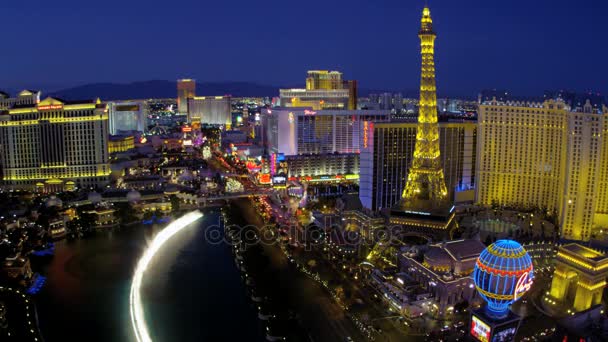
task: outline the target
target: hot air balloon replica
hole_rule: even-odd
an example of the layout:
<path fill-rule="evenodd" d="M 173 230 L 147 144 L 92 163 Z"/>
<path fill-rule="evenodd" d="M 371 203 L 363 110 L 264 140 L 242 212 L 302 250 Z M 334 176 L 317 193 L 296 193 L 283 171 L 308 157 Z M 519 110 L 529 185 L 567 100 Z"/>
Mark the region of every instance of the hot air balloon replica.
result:
<path fill-rule="evenodd" d="M 473 312 L 471 319 L 471 335 L 478 340 L 484 342 L 513 341 L 521 318 L 509 310 L 510 306 L 524 295 L 531 287 L 534 276 L 532 259 L 523 247 L 518 242 L 511 240 L 499 240 L 486 248 L 480 255 L 475 265 L 472 277 L 479 295 L 487 302 L 486 307 Z"/>

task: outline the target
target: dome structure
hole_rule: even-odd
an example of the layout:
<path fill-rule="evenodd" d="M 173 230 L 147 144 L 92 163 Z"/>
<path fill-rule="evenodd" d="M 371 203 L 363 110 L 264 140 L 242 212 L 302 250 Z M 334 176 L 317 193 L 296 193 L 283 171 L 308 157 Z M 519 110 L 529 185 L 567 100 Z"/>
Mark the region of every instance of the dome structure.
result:
<path fill-rule="evenodd" d="M 475 265 L 473 275 L 473 279 L 477 290 L 481 296 L 488 304 L 487 309 L 490 314 L 494 316 L 501 317 L 508 314 L 509 306 L 524 295 L 530 289 L 533 279 L 533 268 L 532 259 L 526 251 L 518 242 L 511 240 L 499 240 L 494 243 L 482 251 Z"/>

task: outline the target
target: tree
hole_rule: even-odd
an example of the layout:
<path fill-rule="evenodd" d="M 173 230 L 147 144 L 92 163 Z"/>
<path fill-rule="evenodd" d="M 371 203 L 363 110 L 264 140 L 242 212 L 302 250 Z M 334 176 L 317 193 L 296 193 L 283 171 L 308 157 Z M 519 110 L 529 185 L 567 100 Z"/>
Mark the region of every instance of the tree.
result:
<path fill-rule="evenodd" d="M 137 221 L 137 217 L 134 214 L 133 208 L 132 208 L 130 204 L 126 203 L 128 204 L 117 205 L 116 208 L 116 214 L 117 216 L 123 224 L 132 222 Z"/>
<path fill-rule="evenodd" d="M 180 202 L 179 197 L 178 199 L 176 195 L 171 195 L 170 197 L 170 201 L 172 208 L 173 211 L 175 212 L 180 210 Z"/>

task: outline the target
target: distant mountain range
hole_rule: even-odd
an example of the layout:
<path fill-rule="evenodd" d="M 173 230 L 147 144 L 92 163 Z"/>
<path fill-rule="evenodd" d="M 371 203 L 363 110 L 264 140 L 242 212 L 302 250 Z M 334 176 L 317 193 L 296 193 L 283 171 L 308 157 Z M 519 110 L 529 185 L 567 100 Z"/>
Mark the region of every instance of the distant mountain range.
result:
<path fill-rule="evenodd" d="M 175 98 L 177 94 L 176 85 L 176 81 L 156 80 L 145 81 L 121 84 L 117 83 L 95 83 L 78 86 L 57 91 L 46 94 L 43 91 L 43 97 L 49 96 L 53 96 L 67 100 L 75 100 L 92 99 L 98 97 L 105 101 L 110 100 L 144 99 L 153 98 Z M 248 82 L 207 82 L 203 83 L 197 83 L 196 94 L 200 96 L 208 96 L 231 95 L 237 97 L 267 97 L 279 96 L 279 88 L 291 88 L 294 86 L 271 86 Z M 366 96 L 370 93 L 395 92 L 396 91 L 384 90 L 359 89 L 359 96 Z M 408 91 L 403 93 L 404 97 L 411 96 L 417 96 L 417 92 Z"/>
<path fill-rule="evenodd" d="M 54 96 L 68 100 L 74 100 L 89 99 L 98 97 L 104 100 L 146 99 L 151 98 L 175 98 L 177 94 L 176 85 L 176 81 L 156 80 L 123 84 L 113 83 L 94 83 L 70 88 L 46 94 L 49 96 Z M 252 97 L 277 96 L 281 87 L 269 86 L 246 82 L 210 82 L 208 83 L 197 83 L 196 91 L 197 95 L 207 96 L 230 95 L 240 97 Z"/>

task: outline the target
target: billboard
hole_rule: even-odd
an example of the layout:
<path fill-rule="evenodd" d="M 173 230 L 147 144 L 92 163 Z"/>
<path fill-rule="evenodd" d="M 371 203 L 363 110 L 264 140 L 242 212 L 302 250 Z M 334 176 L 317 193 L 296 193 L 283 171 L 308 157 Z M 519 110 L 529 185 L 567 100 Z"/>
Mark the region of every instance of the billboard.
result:
<path fill-rule="evenodd" d="M 490 342 L 491 331 L 491 327 L 476 316 L 474 314 L 472 317 L 470 334 L 479 341 L 484 342 Z"/>
<path fill-rule="evenodd" d="M 285 176 L 279 175 L 275 175 L 277 176 L 272 177 L 272 183 L 275 185 L 285 185 L 287 181 L 287 179 Z"/>
<path fill-rule="evenodd" d="M 518 322 L 515 322 L 512 324 L 501 326 L 496 328 L 492 337 L 492 342 L 510 342 L 515 341 L 515 336 L 517 332 L 517 328 Z"/>

